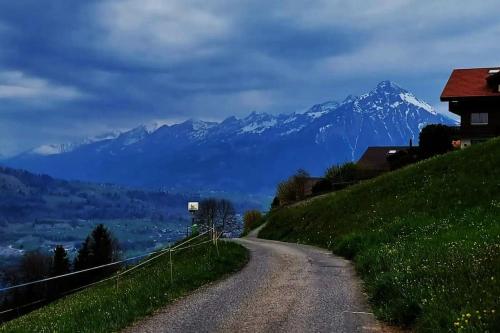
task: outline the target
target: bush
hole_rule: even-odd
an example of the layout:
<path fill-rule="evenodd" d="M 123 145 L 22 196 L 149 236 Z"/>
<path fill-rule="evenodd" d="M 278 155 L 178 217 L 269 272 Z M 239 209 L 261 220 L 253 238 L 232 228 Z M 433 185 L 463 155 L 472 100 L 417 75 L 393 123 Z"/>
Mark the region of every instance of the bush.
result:
<path fill-rule="evenodd" d="M 342 165 L 334 165 L 327 169 L 325 174 L 325 178 L 330 180 L 334 183 L 338 183 L 351 182 L 359 180 L 359 174 L 360 174 L 358 166 L 354 162 L 349 162 Z"/>

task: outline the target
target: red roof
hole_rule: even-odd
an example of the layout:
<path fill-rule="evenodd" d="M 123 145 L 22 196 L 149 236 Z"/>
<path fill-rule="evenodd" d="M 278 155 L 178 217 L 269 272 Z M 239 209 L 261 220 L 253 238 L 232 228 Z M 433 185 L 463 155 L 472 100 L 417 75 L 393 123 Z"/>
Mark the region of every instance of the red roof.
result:
<path fill-rule="evenodd" d="M 496 92 L 487 85 L 486 79 L 489 75 L 489 71 L 496 68 L 475 68 L 471 69 L 454 69 L 441 95 L 441 100 L 446 101 L 458 98 L 471 97 L 500 97 L 500 92 Z"/>

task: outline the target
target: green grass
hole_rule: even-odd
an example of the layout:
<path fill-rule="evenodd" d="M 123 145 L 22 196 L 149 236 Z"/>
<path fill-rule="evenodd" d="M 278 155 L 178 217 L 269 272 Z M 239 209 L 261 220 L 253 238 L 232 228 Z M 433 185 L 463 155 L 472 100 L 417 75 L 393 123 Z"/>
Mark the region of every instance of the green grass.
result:
<path fill-rule="evenodd" d="M 500 139 L 427 160 L 302 205 L 277 210 L 268 215 L 269 224 L 260 232 L 259 237 L 319 245 L 354 260 L 358 271 L 363 279 L 376 315 L 389 322 L 404 326 L 410 326 L 420 332 L 496 332 L 500 326 L 499 308 L 500 296 Z"/>
<path fill-rule="evenodd" d="M 116 290 L 114 281 L 93 287 L 62 299 L 24 316 L 0 326 L 0 332 L 106 332 L 117 331 L 127 326 L 134 321 L 169 303 L 208 282 L 218 279 L 226 274 L 240 269 L 248 261 L 248 251 L 240 245 L 229 242 L 219 242 L 219 257 L 213 245 L 203 245 L 178 252 L 173 254 L 173 261 L 174 283 L 170 284 L 170 270 L 168 255 L 161 257 L 149 266 L 138 269 L 128 276 L 120 278 L 118 291 Z"/>

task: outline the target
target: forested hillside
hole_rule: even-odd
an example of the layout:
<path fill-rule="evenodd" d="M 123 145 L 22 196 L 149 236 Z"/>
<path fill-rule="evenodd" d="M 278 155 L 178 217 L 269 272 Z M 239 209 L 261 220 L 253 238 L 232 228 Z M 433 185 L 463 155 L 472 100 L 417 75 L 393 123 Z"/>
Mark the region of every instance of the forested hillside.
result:
<path fill-rule="evenodd" d="M 0 223 L 11 222 L 20 222 L 50 219 L 105 219 L 128 218 L 146 218 L 163 219 L 170 215 L 184 212 L 185 204 L 188 200 L 187 196 L 156 191 L 146 191 L 130 189 L 110 184 L 96 184 L 58 180 L 46 175 L 39 175 L 20 170 L 0 167 Z"/>

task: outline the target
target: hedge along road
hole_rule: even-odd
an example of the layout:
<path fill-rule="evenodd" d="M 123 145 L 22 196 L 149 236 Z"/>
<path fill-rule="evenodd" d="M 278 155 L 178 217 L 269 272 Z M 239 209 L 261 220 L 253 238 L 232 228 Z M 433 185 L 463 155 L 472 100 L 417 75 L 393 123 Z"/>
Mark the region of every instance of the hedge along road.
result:
<path fill-rule="evenodd" d="M 247 238 L 235 240 L 251 250 L 251 259 L 247 266 L 239 272 L 225 279 L 203 287 L 145 319 L 128 328 L 123 332 L 313 332 L 393 332 L 376 321 L 371 313 L 361 289 L 359 281 L 350 262 L 335 256 L 325 250 L 309 246 L 259 239 L 250 234 Z"/>

